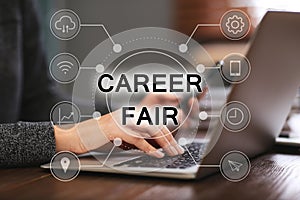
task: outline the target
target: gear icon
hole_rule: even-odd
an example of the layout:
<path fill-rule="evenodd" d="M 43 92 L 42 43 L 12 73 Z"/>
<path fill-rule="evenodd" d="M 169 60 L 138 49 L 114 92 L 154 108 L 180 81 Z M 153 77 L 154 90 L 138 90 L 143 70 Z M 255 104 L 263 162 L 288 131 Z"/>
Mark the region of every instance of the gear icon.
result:
<path fill-rule="evenodd" d="M 227 31 L 234 34 L 235 35 L 242 32 L 244 27 L 245 27 L 245 24 L 242 17 L 238 17 L 237 15 L 232 15 L 234 16 L 228 17 L 226 24 L 225 24 L 227 28 Z"/>

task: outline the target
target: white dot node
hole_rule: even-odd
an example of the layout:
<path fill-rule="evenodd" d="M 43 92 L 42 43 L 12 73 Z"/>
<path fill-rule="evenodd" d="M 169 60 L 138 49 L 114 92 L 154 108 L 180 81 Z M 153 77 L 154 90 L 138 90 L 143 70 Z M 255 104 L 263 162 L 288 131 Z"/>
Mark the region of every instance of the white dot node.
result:
<path fill-rule="evenodd" d="M 113 142 L 115 146 L 119 147 L 120 146 L 122 145 L 122 139 L 119 138 L 115 138 Z"/>
<path fill-rule="evenodd" d="M 205 66 L 202 64 L 198 64 L 196 68 L 199 73 L 204 73 L 205 70 Z"/>
<path fill-rule="evenodd" d="M 116 53 L 120 53 L 122 50 L 122 46 L 119 44 L 114 44 L 113 47 L 113 51 Z"/>
<path fill-rule="evenodd" d="M 93 116 L 94 119 L 99 119 L 101 117 L 101 113 L 97 111 L 95 111 L 92 116 Z"/>
<path fill-rule="evenodd" d="M 188 46 L 186 44 L 183 44 L 179 45 L 179 51 L 182 53 L 186 53 L 188 49 Z"/>
<path fill-rule="evenodd" d="M 187 140 L 184 138 L 179 138 L 178 143 L 180 144 L 178 145 L 185 146 L 187 144 Z"/>
<path fill-rule="evenodd" d="M 203 111 L 199 113 L 199 116 L 200 120 L 205 120 L 209 117 L 208 116 L 207 112 Z"/>
<path fill-rule="evenodd" d="M 105 69 L 105 68 L 102 64 L 98 64 L 97 66 L 96 64 L 96 71 L 99 73 L 103 73 Z"/>

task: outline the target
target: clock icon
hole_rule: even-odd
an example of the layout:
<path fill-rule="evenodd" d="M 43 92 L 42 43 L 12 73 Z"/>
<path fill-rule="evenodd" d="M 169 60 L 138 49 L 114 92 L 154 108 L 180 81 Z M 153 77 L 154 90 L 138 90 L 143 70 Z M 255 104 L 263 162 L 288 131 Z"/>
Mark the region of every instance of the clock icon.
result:
<path fill-rule="evenodd" d="M 232 132 L 239 132 L 243 130 L 249 125 L 251 116 L 250 112 L 248 108 L 244 103 L 236 101 L 232 101 L 224 105 L 221 112 L 220 121 L 225 129 L 226 129 Z"/>
<path fill-rule="evenodd" d="M 240 125 L 243 122 L 244 118 L 244 114 L 242 110 L 238 108 L 232 108 L 228 110 L 226 117 L 227 120 L 231 125 L 236 126 Z"/>

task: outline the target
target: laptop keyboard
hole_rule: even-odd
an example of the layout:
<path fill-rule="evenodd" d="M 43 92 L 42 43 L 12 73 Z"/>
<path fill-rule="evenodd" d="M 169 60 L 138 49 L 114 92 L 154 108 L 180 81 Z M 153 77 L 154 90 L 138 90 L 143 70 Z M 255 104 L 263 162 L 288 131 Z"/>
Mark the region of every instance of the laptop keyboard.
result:
<path fill-rule="evenodd" d="M 158 168 L 176 168 L 183 169 L 188 168 L 195 165 L 199 163 L 203 157 L 203 155 L 205 148 L 205 144 L 203 143 L 192 143 L 185 146 L 188 150 L 186 150 L 182 155 L 174 156 L 175 157 L 165 156 L 166 157 L 160 159 L 152 157 L 147 155 L 136 158 L 128 161 L 122 162 L 118 164 L 115 164 L 114 167 L 137 167 Z"/>

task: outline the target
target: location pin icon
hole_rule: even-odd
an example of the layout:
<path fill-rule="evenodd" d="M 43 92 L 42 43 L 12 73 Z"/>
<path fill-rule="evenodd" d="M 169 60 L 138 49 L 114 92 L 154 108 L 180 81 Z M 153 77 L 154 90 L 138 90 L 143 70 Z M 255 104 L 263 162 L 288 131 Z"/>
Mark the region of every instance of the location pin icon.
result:
<path fill-rule="evenodd" d="M 66 173 L 69 167 L 70 163 L 70 159 L 66 157 L 63 157 L 61 160 L 61 165 L 63 169 L 64 173 Z"/>

